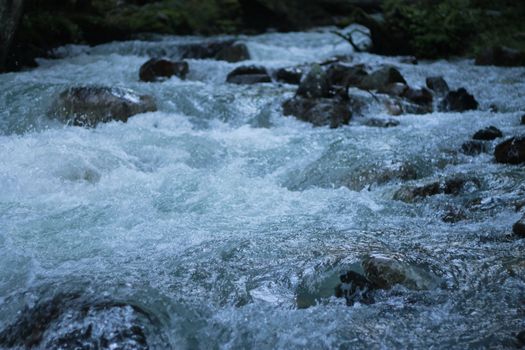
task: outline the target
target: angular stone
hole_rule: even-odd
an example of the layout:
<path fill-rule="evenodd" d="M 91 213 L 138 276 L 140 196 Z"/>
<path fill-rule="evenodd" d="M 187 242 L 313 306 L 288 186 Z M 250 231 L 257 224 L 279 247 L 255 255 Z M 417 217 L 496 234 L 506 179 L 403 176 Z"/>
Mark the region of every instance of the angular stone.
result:
<path fill-rule="evenodd" d="M 348 102 L 337 98 L 329 99 L 325 98 L 311 99 L 297 96 L 298 97 L 285 101 L 283 105 L 283 114 L 286 116 L 292 115 L 301 120 L 312 123 L 315 126 L 329 126 L 332 128 L 336 128 L 349 123 L 352 115 Z"/>
<path fill-rule="evenodd" d="M 447 94 L 450 90 L 448 85 L 444 78 L 441 76 L 437 76 L 433 77 L 427 77 L 426 80 L 426 84 L 429 89 L 433 91 L 437 94 L 439 95 L 443 95 Z"/>
<path fill-rule="evenodd" d="M 508 139 L 501 143 L 496 146 L 494 154 L 497 162 L 501 163 L 514 164 L 519 164 L 525 162 L 525 136 L 519 136 Z"/>
<path fill-rule="evenodd" d="M 479 105 L 475 98 L 466 91 L 463 87 L 455 91 L 450 91 L 447 95 L 441 102 L 439 106 L 439 111 L 450 112 L 463 112 L 469 110 L 476 110 Z"/>
<path fill-rule="evenodd" d="M 489 126 L 489 127 L 482 129 L 478 131 L 473 135 L 473 139 L 476 140 L 485 140 L 489 141 L 503 136 L 502 131 L 497 128 L 493 126 Z"/>
<path fill-rule="evenodd" d="M 297 95 L 307 98 L 318 98 L 331 97 L 330 86 L 327 74 L 319 64 L 315 64 L 307 74 L 305 78 L 301 82 L 297 91 Z"/>

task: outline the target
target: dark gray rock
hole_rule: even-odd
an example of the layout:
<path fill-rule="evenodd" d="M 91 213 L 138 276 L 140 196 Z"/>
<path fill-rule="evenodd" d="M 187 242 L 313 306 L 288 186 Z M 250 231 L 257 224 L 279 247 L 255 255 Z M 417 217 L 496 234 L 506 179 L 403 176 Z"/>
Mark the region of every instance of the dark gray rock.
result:
<path fill-rule="evenodd" d="M 332 128 L 336 128 L 349 123 L 352 115 L 348 101 L 337 98 L 319 98 L 315 99 L 309 98 L 304 98 L 298 96 L 284 102 L 283 107 L 283 113 L 286 117 L 292 115 L 301 120 L 312 123 L 315 126 L 329 126 Z"/>
<path fill-rule="evenodd" d="M 227 75 L 227 83 L 242 84 L 249 84 L 266 83 L 272 81 L 265 67 L 258 66 L 239 66 Z"/>
<path fill-rule="evenodd" d="M 219 50 L 215 56 L 215 59 L 225 61 L 232 63 L 248 60 L 251 58 L 249 51 L 246 45 L 242 43 L 235 43 L 231 45 L 223 47 L 221 50 Z"/>
<path fill-rule="evenodd" d="M 433 91 L 437 94 L 442 96 L 446 94 L 450 91 L 448 84 L 442 76 L 438 76 L 434 77 L 427 77 L 426 80 L 426 84 L 429 89 Z"/>
<path fill-rule="evenodd" d="M 481 186 L 481 182 L 476 178 L 459 175 L 458 176 L 448 177 L 444 182 L 442 187 L 442 191 L 444 194 L 456 196 L 464 192 L 472 192 L 479 189 Z"/>
<path fill-rule="evenodd" d="M 24 0 L 0 0 L 0 74 L 5 70 L 5 63 L 14 37 L 18 27 L 19 22 L 23 12 Z"/>
<path fill-rule="evenodd" d="M 496 146 L 494 154 L 497 162 L 501 163 L 514 164 L 519 164 L 525 162 L 525 136 L 519 136 L 508 139 L 501 143 Z"/>
<path fill-rule="evenodd" d="M 475 63 L 477 65 L 484 65 L 505 66 L 510 67 L 525 66 L 525 52 L 510 48 L 506 47 L 499 46 L 495 46 L 486 49 L 476 56 Z"/>
<path fill-rule="evenodd" d="M 463 87 L 455 91 L 450 91 L 446 96 L 441 102 L 439 106 L 439 111 L 450 112 L 463 112 L 469 110 L 476 110 L 479 105 L 475 98 L 467 92 Z"/>
<path fill-rule="evenodd" d="M 152 58 L 145 63 L 140 67 L 139 73 L 139 77 L 141 81 L 152 82 L 164 80 L 174 76 L 184 79 L 189 71 L 189 67 L 188 63 L 184 61 L 176 62 L 165 59 Z"/>
<path fill-rule="evenodd" d="M 359 85 L 360 88 L 367 90 L 377 90 L 378 92 L 382 92 L 387 91 L 390 84 L 397 83 L 407 84 L 405 80 L 401 74 L 396 68 L 392 67 L 385 67 L 380 69 L 379 69 L 364 77 Z"/>
<path fill-rule="evenodd" d="M 359 86 L 361 83 L 364 77 L 368 75 L 363 65 L 357 65 L 351 66 L 339 63 L 330 65 L 330 66 L 327 70 L 328 79 L 330 87 L 335 85 L 343 87 L 352 86 Z"/>
<path fill-rule="evenodd" d="M 414 202 L 415 200 L 439 194 L 441 192 L 440 183 L 438 182 L 433 182 L 425 185 L 415 186 L 407 186 L 403 187 L 396 192 L 393 197 L 394 200 L 398 200 L 409 203 Z"/>
<path fill-rule="evenodd" d="M 488 141 L 493 140 L 497 138 L 499 138 L 503 136 L 502 131 L 497 128 L 493 126 L 489 126 L 489 127 L 482 129 L 478 131 L 473 135 L 473 139 L 476 140 L 484 140 Z"/>
<path fill-rule="evenodd" d="M 474 156 L 479 155 L 479 154 L 488 152 L 488 148 L 486 143 L 481 141 L 468 141 L 464 143 L 463 143 L 461 147 L 462 152 L 467 155 Z"/>
<path fill-rule="evenodd" d="M 372 292 L 377 289 L 379 289 L 379 287 L 362 275 L 354 271 L 348 271 L 348 272 L 340 276 L 340 283 L 335 290 L 335 296 L 338 298 L 345 298 L 348 306 L 350 306 L 357 302 L 368 304 L 374 303 Z"/>
<path fill-rule="evenodd" d="M 56 118 L 66 123 L 78 126 L 94 127 L 99 123 L 108 122 L 114 120 L 126 122 L 130 116 L 142 113 L 156 111 L 157 109 L 154 99 L 148 95 L 140 95 L 128 89 L 120 88 L 112 88 L 100 86 L 86 86 L 69 88 L 61 93 L 54 102 L 51 111 L 51 116 Z"/>
<path fill-rule="evenodd" d="M 522 115 L 520 119 L 521 119 L 521 125 L 525 125 L 525 115 Z"/>
<path fill-rule="evenodd" d="M 428 89 L 424 88 L 418 89 L 410 88 L 409 86 L 409 88 L 405 90 L 403 94 L 401 96 L 405 98 L 410 101 L 419 105 L 426 105 L 431 106 L 433 101 L 433 97 L 431 92 Z"/>
<path fill-rule="evenodd" d="M 245 44 L 237 43 L 232 40 L 227 40 L 225 41 L 217 41 L 184 45 L 180 47 L 181 55 L 183 59 L 212 59 L 223 60 L 231 62 L 237 62 L 250 59 L 249 52 Z"/>
<path fill-rule="evenodd" d="M 275 77 L 277 81 L 289 84 L 295 85 L 299 85 L 301 81 L 301 79 L 304 73 L 303 69 L 298 67 L 290 67 L 286 68 L 282 68 L 278 69 L 275 75 Z"/>
<path fill-rule="evenodd" d="M 522 217 L 522 218 L 513 225 L 513 233 L 518 236 L 523 237 L 525 237 L 525 216 Z"/>
<path fill-rule="evenodd" d="M 386 128 L 398 126 L 400 123 L 398 120 L 390 118 L 386 119 L 376 118 L 368 118 L 363 124 L 367 126 L 374 127 L 379 127 Z"/>
<path fill-rule="evenodd" d="M 330 91 L 331 86 L 330 85 L 327 74 L 321 66 L 315 63 L 310 70 L 301 82 L 297 91 L 297 95 L 307 98 L 318 98 L 331 97 L 332 95 Z"/>
<path fill-rule="evenodd" d="M 518 342 L 518 345 L 522 347 L 524 347 L 525 345 L 525 330 L 524 330 L 519 333 L 518 333 L 516 337 Z"/>

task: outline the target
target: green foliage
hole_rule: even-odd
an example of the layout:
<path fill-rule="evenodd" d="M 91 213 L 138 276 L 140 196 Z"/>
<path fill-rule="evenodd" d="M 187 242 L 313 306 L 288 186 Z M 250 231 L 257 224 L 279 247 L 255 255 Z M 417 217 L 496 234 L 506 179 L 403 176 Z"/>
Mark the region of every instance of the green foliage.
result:
<path fill-rule="evenodd" d="M 470 7 L 470 0 L 422 1 L 418 2 L 399 0 L 386 0 L 384 5 L 386 25 L 390 31 L 397 33 L 404 38 L 417 56 L 422 57 L 431 57 L 462 54 L 466 48 L 466 43 L 476 34 L 476 20 L 479 16 L 479 11 Z"/>

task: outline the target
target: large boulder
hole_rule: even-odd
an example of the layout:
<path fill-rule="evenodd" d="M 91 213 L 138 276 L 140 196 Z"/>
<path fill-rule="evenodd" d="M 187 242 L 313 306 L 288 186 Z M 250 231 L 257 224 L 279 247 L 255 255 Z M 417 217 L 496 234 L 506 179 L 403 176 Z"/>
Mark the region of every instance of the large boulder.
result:
<path fill-rule="evenodd" d="M 494 154 L 497 162 L 501 163 L 514 164 L 519 164 L 525 162 L 525 136 L 519 136 L 517 137 L 513 137 L 501 143 L 496 146 Z"/>
<path fill-rule="evenodd" d="M 330 88 L 331 88 L 328 78 L 327 74 L 321 66 L 315 63 L 307 74 L 301 82 L 297 91 L 297 95 L 307 98 L 322 98 L 331 96 Z"/>
<path fill-rule="evenodd" d="M 475 63 L 477 65 L 486 65 L 503 66 L 512 67 L 521 66 L 525 66 L 525 52 L 510 48 L 506 47 L 498 46 L 494 46 L 484 50 L 476 56 Z"/>
<path fill-rule="evenodd" d="M 479 105 L 475 98 L 470 94 L 464 88 L 460 88 L 455 91 L 450 91 L 446 96 L 441 102 L 439 106 L 439 110 L 445 112 L 462 112 L 470 110 L 476 110 Z"/>
<path fill-rule="evenodd" d="M 503 136 L 502 131 L 497 128 L 493 126 L 489 126 L 489 127 L 482 129 L 478 131 L 473 135 L 473 139 L 476 140 L 482 140 L 489 141 L 494 140 Z"/>
<path fill-rule="evenodd" d="M 215 59 L 225 61 L 233 63 L 251 59 L 249 51 L 246 45 L 242 43 L 235 43 L 231 45 L 223 47 L 221 50 L 219 50 L 215 56 Z"/>
<path fill-rule="evenodd" d="M 139 77 L 141 81 L 152 82 L 164 80 L 174 76 L 184 79 L 189 71 L 189 66 L 187 62 L 183 61 L 179 62 L 175 62 L 165 59 L 152 58 L 145 63 L 140 67 L 139 73 Z"/>
<path fill-rule="evenodd" d="M 292 115 L 301 120 L 312 123 L 315 126 L 329 126 L 332 128 L 336 128 L 349 123 L 352 115 L 348 101 L 337 98 L 320 98 L 314 99 L 297 96 L 284 102 L 283 107 L 283 113 L 286 117 Z"/>
<path fill-rule="evenodd" d="M 299 67 L 289 67 L 285 68 L 281 68 L 276 71 L 275 75 L 275 79 L 280 82 L 286 83 L 288 84 L 299 85 L 301 81 L 301 79 L 304 73 L 303 69 Z"/>
<path fill-rule="evenodd" d="M 379 92 L 383 92 L 388 91 L 390 84 L 398 83 L 407 84 L 405 80 L 401 74 L 396 68 L 392 67 L 384 67 L 375 71 L 368 75 L 364 76 L 359 85 L 360 89 L 371 90 L 375 90 Z"/>
<path fill-rule="evenodd" d="M 240 84 L 247 84 L 266 83 L 272 81 L 265 67 L 258 66 L 239 66 L 227 75 L 227 83 Z"/>
<path fill-rule="evenodd" d="M 131 90 L 122 88 L 113 88 L 101 86 L 87 86 L 83 87 L 73 87 L 61 92 L 54 102 L 51 109 L 51 115 L 56 118 L 66 123 L 78 126 L 94 127 L 99 123 L 108 122 L 114 120 L 126 122 L 130 116 L 142 113 L 156 111 L 157 109 L 154 99 L 148 95 L 141 95 L 136 93 Z"/>
<path fill-rule="evenodd" d="M 0 73 L 4 71 L 5 67 L 4 67 L 7 56 L 18 26 L 23 10 L 24 0 L 0 0 Z"/>
<path fill-rule="evenodd" d="M 344 87 L 351 86 L 359 86 L 361 83 L 364 77 L 368 75 L 363 65 L 355 65 L 351 66 L 340 63 L 335 63 L 330 66 L 327 70 L 328 81 L 331 86 L 335 85 Z"/>

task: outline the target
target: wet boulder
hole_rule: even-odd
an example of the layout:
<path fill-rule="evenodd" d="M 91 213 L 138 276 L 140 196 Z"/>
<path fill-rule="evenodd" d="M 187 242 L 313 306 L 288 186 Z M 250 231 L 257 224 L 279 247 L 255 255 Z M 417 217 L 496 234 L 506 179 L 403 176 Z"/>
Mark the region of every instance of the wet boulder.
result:
<path fill-rule="evenodd" d="M 436 76 L 434 77 L 427 77 L 426 80 L 426 86 L 437 94 L 442 96 L 447 94 L 450 90 L 448 85 L 444 78 L 441 76 Z"/>
<path fill-rule="evenodd" d="M 103 123 L 115 120 L 125 122 L 132 116 L 138 114 L 157 110 L 156 104 L 152 96 L 138 94 L 131 90 L 122 88 L 113 88 L 101 86 L 87 86 L 83 87 L 73 87 L 61 92 L 54 102 L 51 109 L 51 116 L 60 120 L 66 123 L 78 126 L 94 127 L 99 123 Z"/>
<path fill-rule="evenodd" d="M 488 148 L 486 143 L 482 141 L 476 140 L 472 141 L 467 141 L 463 143 L 461 147 L 461 151 L 465 154 L 470 156 L 474 156 L 479 155 L 479 154 L 488 152 Z"/>
<path fill-rule="evenodd" d="M 315 126 L 329 126 L 332 128 L 336 128 L 349 123 L 352 115 L 348 101 L 337 98 L 306 98 L 297 96 L 289 100 L 288 100 L 283 103 L 283 114 L 286 116 L 294 116 L 298 119 L 311 123 Z"/>
<path fill-rule="evenodd" d="M 236 68 L 228 74 L 227 79 L 227 83 L 240 84 L 245 84 L 249 85 L 254 84 L 272 82 L 271 78 L 265 68 L 261 66 L 241 66 Z"/>
<path fill-rule="evenodd" d="M 518 236 L 523 237 L 525 237 L 525 216 L 522 217 L 522 218 L 513 225 L 513 233 Z"/>
<path fill-rule="evenodd" d="M 476 110 L 479 105 L 475 98 L 470 94 L 464 88 L 460 88 L 455 91 L 450 91 L 446 96 L 441 102 L 439 106 L 439 110 L 445 112 L 462 112 L 470 110 Z"/>
<path fill-rule="evenodd" d="M 511 48 L 499 46 L 495 46 L 486 49 L 481 52 L 476 56 L 475 63 L 477 65 L 484 65 L 503 66 L 510 67 L 525 66 L 525 52 L 521 51 Z"/>
<path fill-rule="evenodd" d="M 421 199 L 427 197 L 436 195 L 441 192 L 440 183 L 438 182 L 433 182 L 428 184 L 417 186 L 405 186 L 400 189 L 394 194 L 393 199 L 409 203 L 413 202 L 417 199 Z"/>
<path fill-rule="evenodd" d="M 514 164 L 519 164 L 525 162 L 525 136 L 516 136 L 518 137 L 513 137 L 501 143 L 496 146 L 494 154 L 497 162 L 501 163 Z"/>
<path fill-rule="evenodd" d="M 398 120 L 390 118 L 385 119 L 383 118 L 368 118 L 363 124 L 370 127 L 379 127 L 384 128 L 395 127 L 399 125 L 400 123 Z"/>
<path fill-rule="evenodd" d="M 432 93 L 427 89 L 426 88 L 416 89 L 408 87 L 401 96 L 414 103 L 420 105 L 432 105 L 433 99 Z"/>
<path fill-rule="evenodd" d="M 180 47 L 183 59 L 212 59 L 223 60 L 231 62 L 237 62 L 250 59 L 249 52 L 245 44 L 237 43 L 232 40 L 228 40 L 224 41 L 217 41 L 184 45 Z"/>
<path fill-rule="evenodd" d="M 443 194 L 456 196 L 464 192 L 473 192 L 477 190 L 481 187 L 481 182 L 477 178 L 460 175 L 456 175 L 458 176 L 453 176 L 445 179 L 441 188 Z"/>
<path fill-rule="evenodd" d="M 416 290 L 426 290 L 438 287 L 439 283 L 439 279 L 433 274 L 420 267 L 413 265 L 398 258 L 381 255 L 372 255 L 365 257 L 362 261 L 362 266 L 364 270 L 366 279 L 382 289 L 390 289 L 395 285 L 400 284 L 409 289 Z"/>
<path fill-rule="evenodd" d="M 482 140 L 489 141 L 494 140 L 503 136 L 502 131 L 497 128 L 493 126 L 489 126 L 489 127 L 482 129 L 478 131 L 473 135 L 473 139 L 476 140 Z"/>
<path fill-rule="evenodd" d="M 224 47 L 217 52 L 215 56 L 215 59 L 232 63 L 248 60 L 251 58 L 248 49 L 246 45 L 242 43 L 235 43 Z"/>
<path fill-rule="evenodd" d="M 130 349 L 145 350 L 149 348 L 146 332 L 146 327 L 156 327 L 160 324 L 156 317 L 140 307 L 130 304 L 72 293 L 66 293 L 47 298 L 43 298 L 19 312 L 14 322 L 8 325 L 0 331 L 0 347 L 56 349 Z"/>
<path fill-rule="evenodd" d="M 361 83 L 364 77 L 368 75 L 363 65 L 355 65 L 351 66 L 340 63 L 336 63 L 331 65 L 327 70 L 328 81 L 331 86 L 340 86 L 344 87 L 351 86 L 359 86 Z"/>
<path fill-rule="evenodd" d="M 525 115 L 522 115 L 520 119 L 521 125 L 525 125 Z"/>
<path fill-rule="evenodd" d="M 518 345 L 522 347 L 525 347 L 525 330 L 524 330 L 519 333 L 518 333 L 516 337 L 518 342 Z"/>
<path fill-rule="evenodd" d="M 295 85 L 299 85 L 301 81 L 301 79 L 304 73 L 302 68 L 296 67 L 290 67 L 286 68 L 281 68 L 277 70 L 275 74 L 275 78 L 277 81 L 289 84 Z"/>
<path fill-rule="evenodd" d="M 315 63 L 310 70 L 301 82 L 297 91 L 297 95 L 306 98 L 320 98 L 331 97 L 330 87 L 327 74 L 321 66 Z"/>
<path fill-rule="evenodd" d="M 140 67 L 139 73 L 139 77 L 141 81 L 148 82 L 152 82 L 164 80 L 174 76 L 184 79 L 189 71 L 189 67 L 188 63 L 184 61 L 176 62 L 165 59 L 152 58 L 145 63 Z"/>
<path fill-rule="evenodd" d="M 371 90 L 375 90 L 379 92 L 387 91 L 390 84 L 397 83 L 407 84 L 405 80 L 401 74 L 396 68 L 392 67 L 385 67 L 379 69 L 364 77 L 359 85 L 360 89 Z"/>

